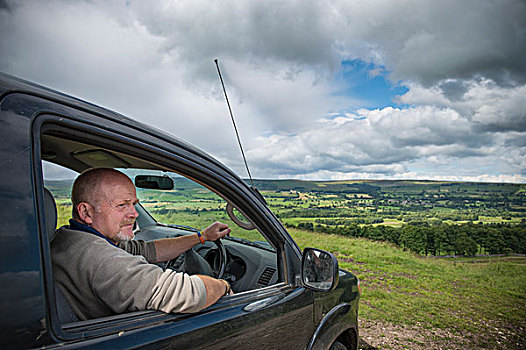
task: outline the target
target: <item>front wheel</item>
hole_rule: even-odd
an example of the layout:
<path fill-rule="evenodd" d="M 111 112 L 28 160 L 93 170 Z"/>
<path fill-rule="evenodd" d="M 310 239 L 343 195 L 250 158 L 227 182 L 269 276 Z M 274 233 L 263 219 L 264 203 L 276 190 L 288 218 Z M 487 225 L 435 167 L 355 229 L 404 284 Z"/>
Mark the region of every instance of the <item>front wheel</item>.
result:
<path fill-rule="evenodd" d="M 338 341 L 335 341 L 331 346 L 329 350 L 348 350 L 346 346 Z"/>

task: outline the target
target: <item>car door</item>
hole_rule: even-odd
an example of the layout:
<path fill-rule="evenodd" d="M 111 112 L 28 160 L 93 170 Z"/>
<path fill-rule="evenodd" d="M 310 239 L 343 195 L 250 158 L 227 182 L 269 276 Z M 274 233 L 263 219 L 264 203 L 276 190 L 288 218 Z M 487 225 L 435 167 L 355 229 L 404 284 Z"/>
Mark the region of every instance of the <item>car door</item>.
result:
<path fill-rule="evenodd" d="M 77 345 L 98 346 L 160 348 L 164 347 L 197 348 L 298 348 L 306 347 L 315 329 L 313 321 L 313 292 L 302 287 L 299 281 L 300 252 L 290 237 L 257 195 L 245 183 L 229 170 L 210 157 L 179 141 L 122 118 L 108 117 L 99 112 L 95 115 L 85 110 L 81 111 L 68 107 L 61 106 L 61 114 L 47 113 L 38 117 L 33 128 L 33 149 L 35 157 L 35 179 L 43 188 L 51 179 L 41 173 L 42 161 L 46 159 L 45 169 L 57 165 L 78 172 L 93 166 L 125 167 L 130 164 L 152 169 L 174 171 L 195 181 L 235 205 L 275 249 L 278 278 L 274 284 L 223 298 L 216 304 L 196 314 L 166 314 L 156 311 L 132 312 L 102 319 L 84 321 L 72 324 L 60 325 L 54 315 L 54 299 L 48 300 L 49 322 L 57 340 L 66 344 L 73 341 Z M 51 274 L 50 261 L 44 261 L 46 273 Z M 47 295 L 54 296 L 48 277 L 46 286 L 50 291 Z M 87 156 L 86 150 L 96 151 Z"/>

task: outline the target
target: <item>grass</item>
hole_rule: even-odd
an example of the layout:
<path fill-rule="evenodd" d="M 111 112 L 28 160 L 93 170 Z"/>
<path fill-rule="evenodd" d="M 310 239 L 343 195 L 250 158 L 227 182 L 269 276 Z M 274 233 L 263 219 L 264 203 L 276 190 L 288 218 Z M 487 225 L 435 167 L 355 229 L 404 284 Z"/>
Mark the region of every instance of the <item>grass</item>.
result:
<path fill-rule="evenodd" d="M 377 320 L 398 325 L 445 329 L 456 334 L 460 334 L 482 346 L 494 346 L 510 341 L 510 348 L 520 340 L 525 341 L 523 332 L 526 327 L 526 258 L 495 260 L 491 261 L 483 260 L 479 263 L 473 263 L 473 259 L 468 260 L 454 259 L 431 259 L 423 258 L 385 243 L 373 242 L 367 240 L 295 230 L 288 230 L 301 248 L 314 246 L 333 252 L 338 258 L 341 268 L 351 271 L 360 278 L 363 292 L 359 314 L 360 318 L 371 321 Z"/>

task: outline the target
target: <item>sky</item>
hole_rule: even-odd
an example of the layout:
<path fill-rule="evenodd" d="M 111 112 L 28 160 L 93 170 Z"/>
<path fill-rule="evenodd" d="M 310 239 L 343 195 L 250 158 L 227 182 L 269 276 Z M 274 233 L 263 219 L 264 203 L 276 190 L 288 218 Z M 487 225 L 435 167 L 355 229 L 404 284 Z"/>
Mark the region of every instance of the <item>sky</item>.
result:
<path fill-rule="evenodd" d="M 260 179 L 344 180 L 353 179 L 406 179 L 526 183 L 526 1 L 522 0 L 358 0 L 244 1 L 240 0 L 138 1 L 67 0 L 21 1 L 0 0 L 0 71 L 70 94 L 161 129 L 210 153 L 241 176 L 247 176 L 213 59 L 218 59 L 252 177 Z"/>

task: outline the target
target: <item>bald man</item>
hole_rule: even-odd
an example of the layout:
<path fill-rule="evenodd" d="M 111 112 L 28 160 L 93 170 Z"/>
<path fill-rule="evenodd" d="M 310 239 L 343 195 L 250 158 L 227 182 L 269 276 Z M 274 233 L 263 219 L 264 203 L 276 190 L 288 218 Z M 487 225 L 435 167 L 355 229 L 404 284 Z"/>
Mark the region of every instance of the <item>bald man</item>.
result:
<path fill-rule="evenodd" d="M 201 232 L 201 239 L 197 234 L 147 242 L 132 240 L 134 222 L 138 215 L 134 207 L 138 202 L 134 184 L 126 175 L 114 169 L 96 168 L 84 172 L 75 179 L 72 191 L 73 214 L 69 224 L 58 229 L 51 243 L 52 262 L 55 281 L 79 318 L 83 320 L 103 317 L 126 312 L 151 309 L 167 312 L 197 312 L 213 304 L 223 296 L 231 292 L 229 282 L 202 275 L 190 275 L 168 269 L 164 271 L 154 263 L 167 261 L 178 256 L 203 240 L 214 241 L 230 233 L 228 226 L 217 221 Z"/>

